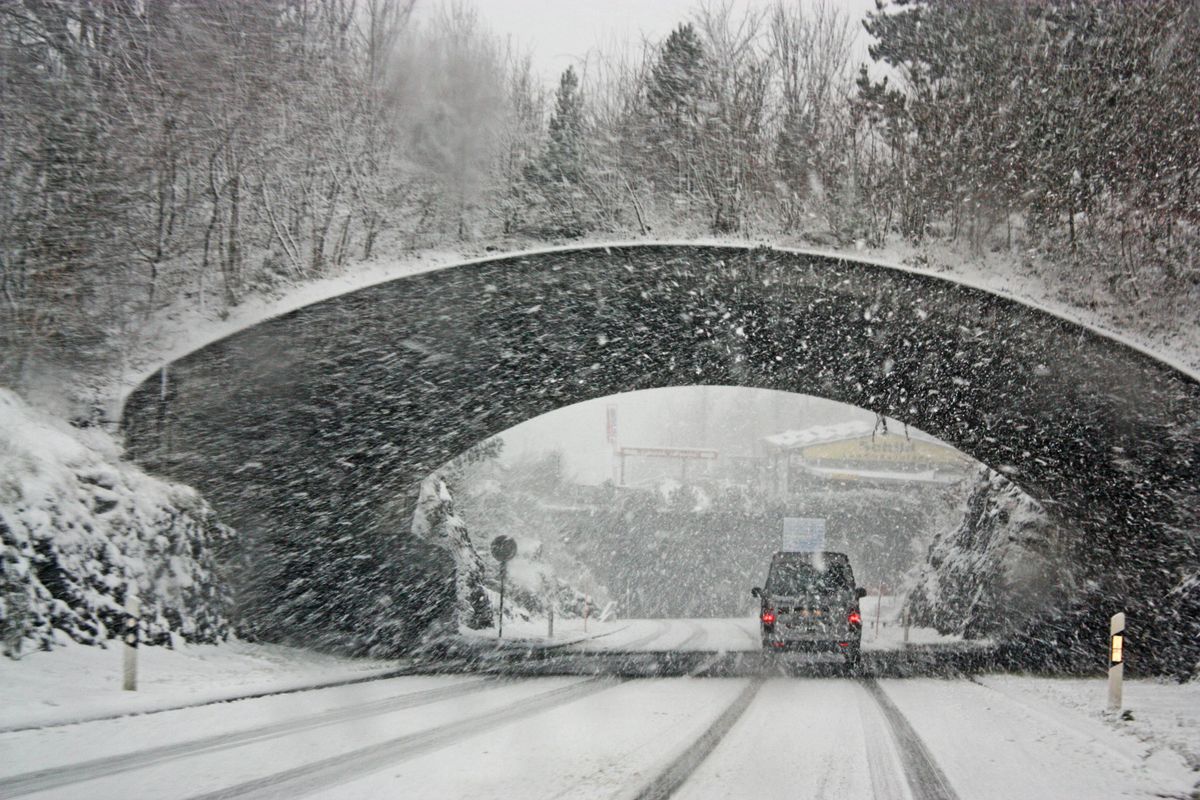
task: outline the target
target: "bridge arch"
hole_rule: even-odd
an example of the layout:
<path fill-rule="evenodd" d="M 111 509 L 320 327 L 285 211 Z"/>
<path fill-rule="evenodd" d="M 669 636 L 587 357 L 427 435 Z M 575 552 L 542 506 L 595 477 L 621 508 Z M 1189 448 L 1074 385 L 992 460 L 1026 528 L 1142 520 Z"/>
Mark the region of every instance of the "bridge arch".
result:
<path fill-rule="evenodd" d="M 130 455 L 150 468 L 197 487 L 242 534 L 285 543 L 342 541 L 350 575 L 359 542 L 403 535 L 382 529 L 378 510 L 438 466 L 483 439 L 556 408 L 624 391 L 682 385 L 733 385 L 810 394 L 858 406 L 910 423 L 1008 475 L 1016 484 L 1082 533 L 1078 552 L 1098 574 L 1105 565 L 1124 570 L 1113 591 L 1137 582 L 1142 602 L 1165 596 L 1195 562 L 1200 510 L 1200 385 L 1194 376 L 1083 325 L 983 290 L 922 273 L 826 255 L 753 247 L 650 244 L 564 249 L 486 259 L 393 280 L 292 311 L 208 345 L 168 365 L 165 382 L 153 376 L 131 394 L 121 415 Z M 378 580 L 420 583 L 425 567 Z"/>

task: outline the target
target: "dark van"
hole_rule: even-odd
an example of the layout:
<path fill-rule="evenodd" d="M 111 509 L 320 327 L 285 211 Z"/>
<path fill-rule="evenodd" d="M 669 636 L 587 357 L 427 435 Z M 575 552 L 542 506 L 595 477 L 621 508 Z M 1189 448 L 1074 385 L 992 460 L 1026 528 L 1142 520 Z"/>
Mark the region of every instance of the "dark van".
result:
<path fill-rule="evenodd" d="M 862 624 L 858 600 L 867 593 L 855 584 L 848 557 L 845 553 L 825 552 L 778 552 L 773 555 L 764 588 L 753 588 L 752 595 L 761 599 L 760 626 L 764 651 L 797 650 L 841 652 L 848 667 L 855 668 L 859 665 Z"/>

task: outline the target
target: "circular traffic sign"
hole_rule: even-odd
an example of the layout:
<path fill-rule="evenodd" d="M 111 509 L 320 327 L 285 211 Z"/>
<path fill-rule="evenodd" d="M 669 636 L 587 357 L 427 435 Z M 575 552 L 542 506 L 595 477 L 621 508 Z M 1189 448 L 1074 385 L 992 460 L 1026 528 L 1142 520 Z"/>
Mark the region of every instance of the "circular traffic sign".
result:
<path fill-rule="evenodd" d="M 517 552 L 517 544 L 515 540 L 507 536 L 501 535 L 494 538 L 491 543 L 491 552 L 496 559 L 501 562 L 506 562 L 514 557 Z"/>

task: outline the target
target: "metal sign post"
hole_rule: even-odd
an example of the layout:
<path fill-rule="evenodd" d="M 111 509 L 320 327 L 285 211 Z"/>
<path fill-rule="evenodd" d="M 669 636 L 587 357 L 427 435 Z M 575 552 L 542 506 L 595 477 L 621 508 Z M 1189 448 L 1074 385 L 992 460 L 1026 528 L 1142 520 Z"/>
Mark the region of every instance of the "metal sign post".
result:
<path fill-rule="evenodd" d="M 1121 709 L 1122 703 L 1125 627 L 1125 614 L 1121 612 L 1112 616 L 1110 622 L 1110 637 L 1108 683 L 1108 709 L 1115 712 Z"/>
<path fill-rule="evenodd" d="M 516 555 L 517 547 L 516 541 L 507 536 L 501 535 L 494 538 L 491 543 L 491 551 L 493 555 L 500 564 L 500 587 L 498 625 L 498 638 L 502 638 L 503 628 L 504 599 L 507 567 L 507 562 Z"/>
<path fill-rule="evenodd" d="M 874 636 L 877 641 L 879 637 L 881 609 L 884 593 L 884 585 L 881 581 L 878 586 L 876 609 L 874 628 Z"/>

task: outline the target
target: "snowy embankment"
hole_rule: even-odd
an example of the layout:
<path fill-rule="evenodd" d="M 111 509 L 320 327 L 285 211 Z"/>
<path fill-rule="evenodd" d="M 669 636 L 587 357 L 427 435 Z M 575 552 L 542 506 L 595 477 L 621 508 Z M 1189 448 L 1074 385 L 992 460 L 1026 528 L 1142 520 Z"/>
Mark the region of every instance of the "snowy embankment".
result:
<path fill-rule="evenodd" d="M 1125 716 L 1107 713 L 1105 681 L 1006 675 L 983 675 L 969 682 L 928 679 L 880 680 L 880 685 L 932 754 L 958 796 L 965 798 L 1065 798 L 1196 797 L 1200 740 L 1200 683 L 1174 684 L 1145 679 L 1125 681 Z"/>
<path fill-rule="evenodd" d="M 122 691 L 122 647 L 102 648 L 69 644 L 50 652 L 34 652 L 19 661 L 0 658 L 0 731 L 63 724 L 219 702 L 366 679 L 396 671 L 396 663 L 377 659 L 345 658 L 279 645 L 252 644 L 233 639 L 222 645 L 182 645 L 175 649 L 156 647 L 139 649 L 139 683 L 137 692 Z"/>
<path fill-rule="evenodd" d="M 219 641 L 227 636 L 229 596 L 217 566 L 217 550 L 233 533 L 218 522 L 212 509 L 191 489 L 150 476 L 120 459 L 120 449 L 109 436 L 95 429 L 78 429 L 26 405 L 13 393 L 0 388 L 0 596 L 0 629 L 5 654 L 16 659 L 31 649 L 44 649 L 70 641 L 99 645 L 122 631 L 126 593 L 132 588 L 141 600 L 141 639 L 158 644 Z"/>

